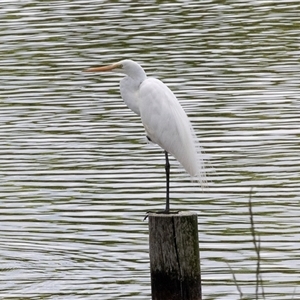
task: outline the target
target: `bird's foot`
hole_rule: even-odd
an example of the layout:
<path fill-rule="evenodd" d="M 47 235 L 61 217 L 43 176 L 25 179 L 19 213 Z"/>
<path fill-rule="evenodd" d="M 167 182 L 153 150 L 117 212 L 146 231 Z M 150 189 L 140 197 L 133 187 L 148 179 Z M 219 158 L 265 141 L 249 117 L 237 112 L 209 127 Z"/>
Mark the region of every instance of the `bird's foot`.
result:
<path fill-rule="evenodd" d="M 164 210 L 161 210 L 157 211 L 148 211 L 145 216 L 143 220 L 144 222 L 148 217 L 149 213 L 160 214 L 177 214 L 180 212 L 178 211 Z"/>

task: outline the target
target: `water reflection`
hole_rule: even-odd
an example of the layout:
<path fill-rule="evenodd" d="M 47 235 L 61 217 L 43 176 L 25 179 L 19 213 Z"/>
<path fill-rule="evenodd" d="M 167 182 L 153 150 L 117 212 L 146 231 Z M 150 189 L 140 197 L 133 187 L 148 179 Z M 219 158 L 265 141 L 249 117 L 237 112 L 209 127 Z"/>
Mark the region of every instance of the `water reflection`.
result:
<path fill-rule="evenodd" d="M 148 263 L 148 223 L 142 221 L 145 211 L 162 207 L 164 202 L 164 183 L 163 156 L 160 149 L 147 144 L 140 120 L 121 102 L 118 85 L 119 78 L 110 74 L 95 77 L 87 76 L 80 72 L 88 66 L 132 57 L 143 65 L 148 74 L 160 78 L 175 92 L 190 117 L 213 168 L 209 174 L 210 188 L 205 193 L 189 179 L 176 162 L 172 159 L 172 204 L 175 209 L 199 211 L 199 227 L 201 244 L 203 292 L 206 299 L 237 299 L 238 295 L 226 262 L 234 269 L 245 293 L 253 293 L 255 260 L 249 227 L 247 203 L 251 186 L 255 186 L 253 200 L 256 224 L 262 240 L 262 265 L 266 293 L 273 299 L 290 299 L 295 287 L 299 285 L 298 241 L 299 191 L 299 124 L 298 1 L 266 2 L 207 2 L 171 3 L 91 2 L 62 0 L 51 3 L 43 1 L 3 2 L 1 9 L 1 77 L 0 160 L 1 196 L 0 249 L 2 282 L 0 288 L 1 297 L 62 299 L 150 299 Z"/>

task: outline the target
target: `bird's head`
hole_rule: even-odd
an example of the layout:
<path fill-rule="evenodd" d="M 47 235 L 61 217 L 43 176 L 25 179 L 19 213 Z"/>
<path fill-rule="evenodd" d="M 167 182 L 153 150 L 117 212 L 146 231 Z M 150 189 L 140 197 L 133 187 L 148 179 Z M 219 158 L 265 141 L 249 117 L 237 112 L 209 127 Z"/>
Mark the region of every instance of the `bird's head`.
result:
<path fill-rule="evenodd" d="M 86 69 L 85 72 L 102 72 L 111 71 L 119 73 L 125 74 L 134 79 L 145 79 L 146 75 L 142 67 L 137 63 L 131 60 L 123 60 L 116 63 L 110 65 L 98 67 L 94 67 Z"/>

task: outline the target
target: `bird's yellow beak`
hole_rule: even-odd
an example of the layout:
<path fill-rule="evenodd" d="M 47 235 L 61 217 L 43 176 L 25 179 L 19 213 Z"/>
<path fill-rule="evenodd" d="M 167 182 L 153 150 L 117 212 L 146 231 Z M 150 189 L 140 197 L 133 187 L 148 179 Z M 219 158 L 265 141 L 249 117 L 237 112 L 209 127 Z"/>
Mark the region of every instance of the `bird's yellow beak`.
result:
<path fill-rule="evenodd" d="M 96 67 L 89 68 L 83 71 L 87 72 L 101 72 L 110 71 L 117 68 L 121 68 L 123 66 L 119 63 L 114 63 L 116 64 L 106 65 L 108 66 Z"/>

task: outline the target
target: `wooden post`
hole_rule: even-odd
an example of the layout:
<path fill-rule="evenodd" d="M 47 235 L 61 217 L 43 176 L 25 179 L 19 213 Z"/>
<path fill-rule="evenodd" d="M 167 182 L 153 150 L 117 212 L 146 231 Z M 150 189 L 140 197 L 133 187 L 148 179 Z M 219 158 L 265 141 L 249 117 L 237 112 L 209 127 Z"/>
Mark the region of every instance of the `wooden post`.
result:
<path fill-rule="evenodd" d="M 198 234 L 198 229 L 197 214 L 190 212 L 180 212 L 176 214 L 163 214 L 149 213 L 149 232 L 150 254 L 151 281 L 152 295 L 152 300 L 201 300 L 201 281 Z"/>

